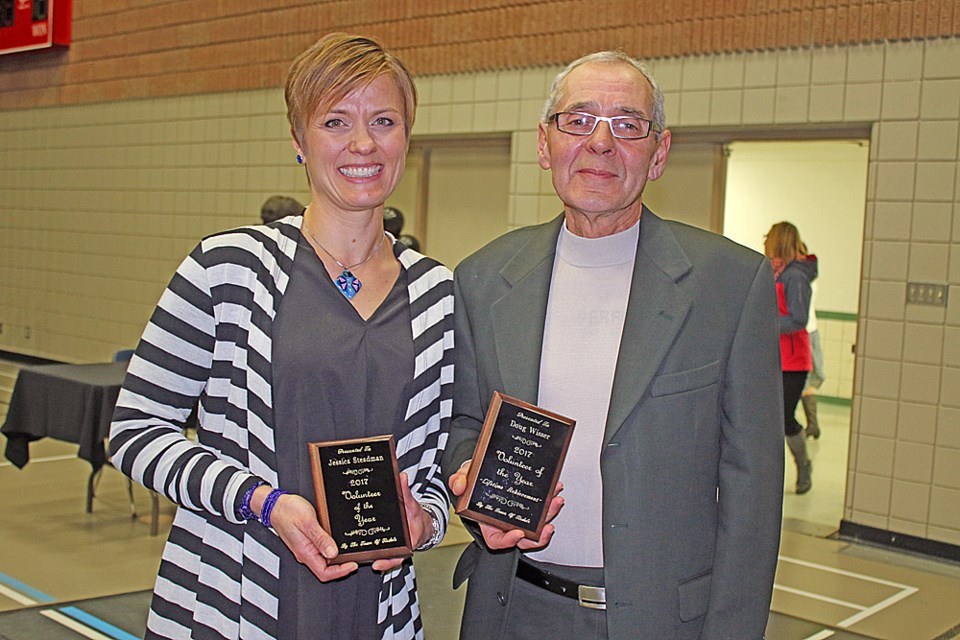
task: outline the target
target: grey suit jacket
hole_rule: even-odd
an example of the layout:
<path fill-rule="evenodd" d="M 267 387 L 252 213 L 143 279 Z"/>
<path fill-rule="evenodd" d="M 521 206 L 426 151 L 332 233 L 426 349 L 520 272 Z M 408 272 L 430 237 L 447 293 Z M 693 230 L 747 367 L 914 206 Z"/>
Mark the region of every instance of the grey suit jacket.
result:
<path fill-rule="evenodd" d="M 764 637 L 779 543 L 783 474 L 783 417 L 775 287 L 770 263 L 757 253 L 714 234 L 659 218 L 645 208 L 601 457 L 605 575 L 608 632 L 611 639 L 666 639 L 671 638 L 753 640 Z M 462 262 L 455 272 L 456 318 L 456 373 L 452 429 L 442 468 L 447 476 L 471 456 L 487 406 L 495 390 L 536 404 L 547 300 L 561 218 L 505 234 Z M 488 552 L 479 539 L 464 553 L 454 578 L 456 586 L 470 578 L 461 634 L 463 638 L 500 638 L 510 603 L 518 552 Z"/>

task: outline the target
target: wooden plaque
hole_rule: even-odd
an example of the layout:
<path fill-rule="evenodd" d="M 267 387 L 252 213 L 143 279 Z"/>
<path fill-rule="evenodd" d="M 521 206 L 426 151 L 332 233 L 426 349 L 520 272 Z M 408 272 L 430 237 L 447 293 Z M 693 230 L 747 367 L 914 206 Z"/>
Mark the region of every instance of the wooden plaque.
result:
<path fill-rule="evenodd" d="M 495 391 L 483 425 L 468 474 L 467 488 L 458 501 L 456 514 L 506 530 L 521 529 L 526 537 L 537 541 L 546 522 L 547 508 L 554 494 L 575 424 L 573 420 Z"/>
<path fill-rule="evenodd" d="M 352 561 L 360 563 L 371 562 L 377 559 L 409 556 L 413 554 L 404 508 L 393 435 L 369 438 L 324 442 L 308 443 L 318 512 L 321 525 L 331 536 L 338 546 L 339 555 L 328 563 L 337 564 Z"/>

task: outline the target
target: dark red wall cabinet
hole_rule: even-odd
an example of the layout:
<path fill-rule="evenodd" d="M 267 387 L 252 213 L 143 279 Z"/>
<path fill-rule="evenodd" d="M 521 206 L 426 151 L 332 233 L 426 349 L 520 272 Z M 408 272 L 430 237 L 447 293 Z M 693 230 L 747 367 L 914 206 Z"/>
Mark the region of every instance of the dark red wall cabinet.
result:
<path fill-rule="evenodd" d="M 0 54 L 6 54 L 69 46 L 71 37 L 71 24 L 72 0 L 0 0 Z"/>

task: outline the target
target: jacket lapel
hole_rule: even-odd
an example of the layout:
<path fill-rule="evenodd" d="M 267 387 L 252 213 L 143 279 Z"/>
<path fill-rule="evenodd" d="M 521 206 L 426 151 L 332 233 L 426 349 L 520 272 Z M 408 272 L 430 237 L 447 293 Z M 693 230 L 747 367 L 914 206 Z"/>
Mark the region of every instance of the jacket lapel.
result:
<path fill-rule="evenodd" d="M 538 228 L 536 234 L 514 255 L 507 260 L 500 272 L 510 288 L 502 297 L 494 301 L 491 308 L 498 362 L 505 392 L 522 400 L 535 404 L 538 396 L 540 353 L 543 340 L 546 310 L 557 240 L 563 218 L 562 216 Z"/>
<path fill-rule="evenodd" d="M 640 401 L 682 326 L 691 305 L 690 296 L 678 286 L 678 281 L 693 268 L 685 253 L 668 227 L 660 218 L 644 207 L 641 219 L 640 236 L 629 300 L 615 375 L 609 412 L 605 431 L 604 444 L 608 443 Z"/>

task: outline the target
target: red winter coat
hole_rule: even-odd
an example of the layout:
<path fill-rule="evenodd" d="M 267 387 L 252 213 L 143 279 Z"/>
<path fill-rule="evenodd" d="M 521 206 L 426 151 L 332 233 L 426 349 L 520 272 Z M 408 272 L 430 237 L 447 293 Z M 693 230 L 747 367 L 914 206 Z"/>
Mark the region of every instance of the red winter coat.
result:
<path fill-rule="evenodd" d="M 818 276 L 818 264 L 815 256 L 809 256 L 805 259 L 793 261 L 778 276 L 776 286 L 780 319 L 780 337 L 781 365 L 783 371 L 810 371 L 812 367 L 812 358 L 808 333 L 805 328 L 810 310 L 811 282 Z"/>

